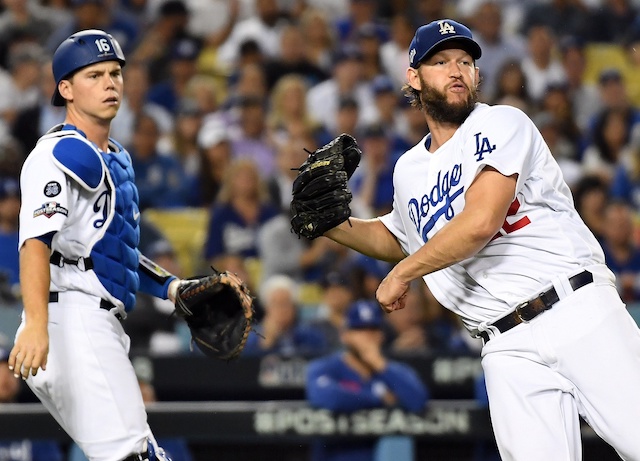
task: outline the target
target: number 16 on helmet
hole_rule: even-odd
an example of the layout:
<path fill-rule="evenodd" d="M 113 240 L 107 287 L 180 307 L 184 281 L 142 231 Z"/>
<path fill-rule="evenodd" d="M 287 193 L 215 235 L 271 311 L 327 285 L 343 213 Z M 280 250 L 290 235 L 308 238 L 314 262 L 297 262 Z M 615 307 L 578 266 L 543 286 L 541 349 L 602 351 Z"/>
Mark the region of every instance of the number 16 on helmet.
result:
<path fill-rule="evenodd" d="M 74 73 L 80 69 L 93 64 L 106 61 L 118 61 L 123 68 L 125 64 L 125 57 L 119 44 L 113 36 L 101 30 L 95 29 L 88 29 L 73 34 L 60 44 L 53 55 L 52 64 L 56 88 L 51 100 L 53 106 L 65 106 L 65 100 L 58 91 L 58 85 L 61 80 L 67 79 Z"/>

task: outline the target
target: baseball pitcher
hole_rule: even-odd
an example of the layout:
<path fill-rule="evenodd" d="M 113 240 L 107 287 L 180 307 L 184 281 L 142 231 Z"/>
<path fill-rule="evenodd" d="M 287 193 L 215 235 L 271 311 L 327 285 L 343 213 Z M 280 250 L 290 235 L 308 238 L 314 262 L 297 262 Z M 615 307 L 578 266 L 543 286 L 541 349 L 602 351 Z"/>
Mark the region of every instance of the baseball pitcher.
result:
<path fill-rule="evenodd" d="M 626 460 L 640 460 L 640 439 L 637 427 L 640 408 L 640 331 L 616 291 L 613 273 L 605 266 L 602 248 L 574 209 L 571 193 L 539 131 L 523 112 L 510 106 L 491 106 L 476 102 L 479 71 L 475 64 L 482 51 L 467 27 L 447 18 L 418 27 L 410 47 L 405 92 L 423 113 L 431 133 L 398 159 L 394 172 L 393 211 L 371 221 L 352 218 L 343 210 L 350 202 L 346 181 L 339 186 L 341 194 L 314 190 L 313 200 L 323 199 L 320 209 L 308 203 L 310 194 L 294 190 L 292 206 L 292 228 L 307 239 L 323 235 L 367 255 L 397 263 L 378 287 L 377 298 L 385 312 L 403 308 L 410 281 L 422 277 L 441 304 L 458 314 L 471 333 L 483 339 L 482 363 L 485 374 L 492 422 L 501 458 L 507 461 L 581 460 L 580 416 Z M 325 209 L 330 210 L 331 229 L 322 217 Z M 317 161 L 315 178 L 324 166 Z"/>

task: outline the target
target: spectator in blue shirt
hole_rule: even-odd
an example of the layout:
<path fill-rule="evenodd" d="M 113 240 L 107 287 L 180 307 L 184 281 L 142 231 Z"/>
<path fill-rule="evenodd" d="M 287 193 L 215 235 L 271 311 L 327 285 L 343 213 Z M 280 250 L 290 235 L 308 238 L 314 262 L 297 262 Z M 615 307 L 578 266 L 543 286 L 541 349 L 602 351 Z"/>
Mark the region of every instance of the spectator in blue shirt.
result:
<path fill-rule="evenodd" d="M 278 214 L 279 209 L 269 202 L 266 186 L 255 163 L 249 159 L 237 159 L 227 169 L 217 200 L 212 209 L 205 246 L 205 258 L 216 267 L 222 267 L 220 262 L 226 255 L 236 255 L 246 258 L 253 258 L 258 256 L 257 243 L 259 230 L 264 223 Z"/>
<path fill-rule="evenodd" d="M 2 283 L 2 291 L 4 294 L 5 288 L 9 291 L 5 294 L 17 294 L 19 285 L 19 258 L 17 249 L 18 241 L 18 221 L 20 205 L 20 200 L 19 183 L 17 179 L 10 177 L 0 178 L 0 283 Z M 1 294 L 0 298 L 4 298 Z"/>
<path fill-rule="evenodd" d="M 365 128 L 362 141 L 363 159 L 360 167 L 356 172 L 351 180 L 354 195 L 367 210 L 374 216 L 378 216 L 390 212 L 392 208 L 393 186 L 393 178 L 392 145 L 383 126 L 378 123 Z"/>
<path fill-rule="evenodd" d="M 129 149 L 132 159 L 140 201 L 140 209 L 153 208 L 164 208 L 183 207 L 188 205 L 190 194 L 182 165 L 178 159 L 168 154 L 162 154 L 156 149 L 160 135 L 158 126 L 154 118 L 147 114 L 143 114 L 137 117 L 132 143 Z"/>
<path fill-rule="evenodd" d="M 345 350 L 313 361 L 308 366 L 306 378 L 306 393 L 309 403 L 315 407 L 343 413 L 366 409 L 390 407 L 398 407 L 410 412 L 418 412 L 424 409 L 428 398 L 428 390 L 415 371 L 407 365 L 387 358 L 382 352 L 383 334 L 382 329 L 384 321 L 382 312 L 377 303 L 370 301 L 357 301 L 349 309 L 345 326 L 341 338 Z M 323 439 L 314 441 L 312 445 L 312 460 L 335 461 L 341 460 L 358 461 L 372 461 L 374 453 L 376 441 L 366 440 L 358 440 L 352 441 Z"/>
<path fill-rule="evenodd" d="M 640 210 L 640 127 L 636 127 L 631 134 L 631 138 L 629 142 L 628 157 L 624 159 L 616 165 L 610 188 L 611 198 L 618 199 L 628 202 L 635 210 Z"/>
<path fill-rule="evenodd" d="M 162 81 L 151 86 L 148 93 L 147 98 L 149 102 L 159 105 L 174 115 L 178 115 L 181 100 L 186 97 L 188 83 L 197 73 L 196 63 L 200 53 L 200 44 L 195 40 L 188 38 L 183 38 L 176 41 L 172 46 L 168 67 L 169 77 Z"/>
<path fill-rule="evenodd" d="M 607 224 L 604 228 L 602 245 L 606 262 L 609 267 L 616 276 L 616 282 L 618 290 L 624 302 L 628 304 L 640 302 L 640 250 L 634 239 L 634 213 L 630 205 L 622 201 L 613 200 L 605 207 L 604 218 Z"/>
<path fill-rule="evenodd" d="M 139 25 L 131 14 L 117 7 L 117 3 L 104 0 L 70 0 L 70 5 L 73 16 L 62 26 L 52 31 L 46 43 L 46 47 L 53 52 L 61 42 L 76 31 L 87 29 L 101 29 L 114 36 L 126 55 L 132 51 L 140 35 Z"/>

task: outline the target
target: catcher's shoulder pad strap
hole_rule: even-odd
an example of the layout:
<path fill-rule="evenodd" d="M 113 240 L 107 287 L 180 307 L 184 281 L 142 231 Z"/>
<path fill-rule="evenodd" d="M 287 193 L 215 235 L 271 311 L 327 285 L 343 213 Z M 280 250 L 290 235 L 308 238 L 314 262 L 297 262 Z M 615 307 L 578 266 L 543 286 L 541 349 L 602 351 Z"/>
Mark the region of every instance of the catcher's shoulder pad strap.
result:
<path fill-rule="evenodd" d="M 52 152 L 55 164 L 69 176 L 79 183 L 84 188 L 92 192 L 96 191 L 103 181 L 105 173 L 103 163 L 99 153 L 88 141 L 84 140 L 77 136 L 65 136 L 56 143 Z"/>
<path fill-rule="evenodd" d="M 157 279 L 158 283 L 164 283 L 168 278 L 173 277 L 173 275 L 141 253 L 138 253 L 139 262 L 139 266 L 149 273 L 152 276 Z"/>

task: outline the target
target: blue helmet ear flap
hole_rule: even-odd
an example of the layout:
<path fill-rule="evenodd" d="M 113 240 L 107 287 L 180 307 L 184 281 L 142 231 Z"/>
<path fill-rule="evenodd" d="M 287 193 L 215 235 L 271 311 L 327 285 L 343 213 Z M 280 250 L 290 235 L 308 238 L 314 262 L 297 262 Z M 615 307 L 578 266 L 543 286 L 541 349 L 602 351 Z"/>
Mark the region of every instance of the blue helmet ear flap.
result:
<path fill-rule="evenodd" d="M 73 34 L 60 44 L 53 55 L 52 64 L 54 77 L 56 85 L 51 101 L 53 106 L 65 106 L 65 100 L 58 91 L 58 85 L 60 81 L 71 76 L 75 72 L 84 67 L 97 63 L 107 61 L 118 61 L 123 68 L 126 62 L 120 45 L 113 36 L 101 30 L 95 29 L 88 29 Z"/>

